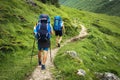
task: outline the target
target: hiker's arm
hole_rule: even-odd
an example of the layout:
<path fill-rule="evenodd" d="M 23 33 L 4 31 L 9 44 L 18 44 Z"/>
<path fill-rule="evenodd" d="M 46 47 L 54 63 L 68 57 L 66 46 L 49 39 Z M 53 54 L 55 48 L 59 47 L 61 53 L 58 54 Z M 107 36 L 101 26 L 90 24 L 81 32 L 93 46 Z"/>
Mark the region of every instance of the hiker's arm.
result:
<path fill-rule="evenodd" d="M 52 29 L 51 33 L 53 36 L 54 33 Z"/>
<path fill-rule="evenodd" d="M 63 31 L 65 34 L 65 29 L 64 24 L 62 25 Z"/>
<path fill-rule="evenodd" d="M 50 23 L 51 31 L 52 36 L 54 34 L 52 25 Z"/>

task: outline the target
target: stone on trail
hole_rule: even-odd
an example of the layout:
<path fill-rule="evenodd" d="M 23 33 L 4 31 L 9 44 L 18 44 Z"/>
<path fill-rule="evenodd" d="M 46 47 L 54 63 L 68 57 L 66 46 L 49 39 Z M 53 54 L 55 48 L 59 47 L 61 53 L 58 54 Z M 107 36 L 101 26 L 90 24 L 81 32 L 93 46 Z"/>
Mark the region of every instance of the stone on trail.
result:
<path fill-rule="evenodd" d="M 78 56 L 76 52 L 77 51 L 67 51 L 64 53 L 68 54 L 73 58 L 77 58 Z"/>
<path fill-rule="evenodd" d="M 69 51 L 67 51 L 64 53 L 75 59 L 81 63 L 84 61 L 81 59 L 80 58 L 77 54 L 77 52 L 73 50 Z"/>
<path fill-rule="evenodd" d="M 82 69 L 79 69 L 77 73 L 79 76 L 85 76 L 86 75 L 86 71 Z"/>
<path fill-rule="evenodd" d="M 120 78 L 114 74 L 109 72 L 101 73 L 96 72 L 95 74 L 97 75 L 95 76 L 101 80 L 120 80 Z"/>

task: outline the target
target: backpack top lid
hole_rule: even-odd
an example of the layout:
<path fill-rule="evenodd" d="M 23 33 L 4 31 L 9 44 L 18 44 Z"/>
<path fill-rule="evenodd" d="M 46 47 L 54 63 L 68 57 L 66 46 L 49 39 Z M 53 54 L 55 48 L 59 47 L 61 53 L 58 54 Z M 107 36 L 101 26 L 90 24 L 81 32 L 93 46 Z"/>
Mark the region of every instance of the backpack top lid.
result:
<path fill-rule="evenodd" d="M 55 16 L 54 18 L 55 20 L 59 20 L 62 21 L 61 17 L 59 16 Z"/>
<path fill-rule="evenodd" d="M 50 23 L 50 19 L 48 15 L 44 14 L 41 14 L 39 17 L 39 22 L 45 22 Z"/>

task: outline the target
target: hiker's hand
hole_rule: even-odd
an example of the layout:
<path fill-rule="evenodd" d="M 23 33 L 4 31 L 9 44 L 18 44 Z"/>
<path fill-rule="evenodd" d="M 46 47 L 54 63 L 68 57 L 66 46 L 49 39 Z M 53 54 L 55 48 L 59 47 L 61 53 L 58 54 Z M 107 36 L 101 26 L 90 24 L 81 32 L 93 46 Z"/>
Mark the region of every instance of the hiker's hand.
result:
<path fill-rule="evenodd" d="M 54 35 L 54 33 L 55 32 L 51 31 L 51 34 Z"/>

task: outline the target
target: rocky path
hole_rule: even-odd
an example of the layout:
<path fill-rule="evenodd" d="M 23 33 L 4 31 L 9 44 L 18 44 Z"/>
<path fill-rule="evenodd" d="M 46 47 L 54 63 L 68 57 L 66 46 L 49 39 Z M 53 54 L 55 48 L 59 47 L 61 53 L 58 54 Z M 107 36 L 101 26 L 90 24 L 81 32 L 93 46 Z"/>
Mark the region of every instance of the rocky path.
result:
<path fill-rule="evenodd" d="M 29 77 L 27 80 L 54 80 L 52 74 L 51 70 L 54 68 L 54 64 L 52 62 L 50 58 L 50 54 L 48 54 L 48 56 L 46 64 L 46 70 L 41 70 L 40 66 L 37 66 L 33 72 Z M 83 38 L 87 35 L 87 31 L 85 27 L 83 25 L 79 25 L 81 26 L 81 30 L 79 35 L 71 38 L 71 39 L 68 40 L 64 42 L 61 46 L 62 47 L 68 43 L 69 42 L 75 41 Z M 56 54 L 60 48 L 56 48 L 51 50 L 52 53 L 51 56 L 53 60 Z"/>

